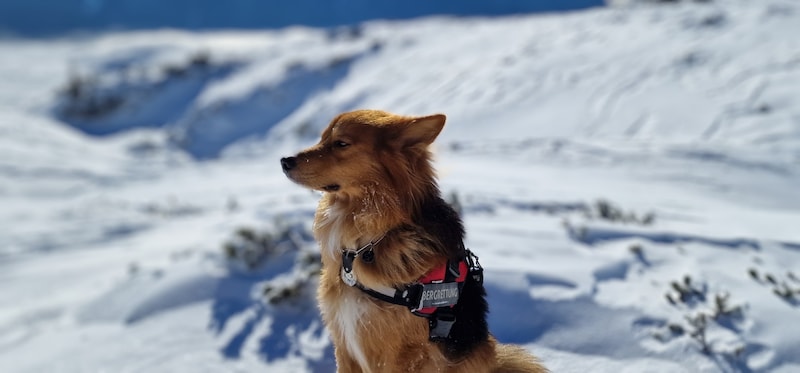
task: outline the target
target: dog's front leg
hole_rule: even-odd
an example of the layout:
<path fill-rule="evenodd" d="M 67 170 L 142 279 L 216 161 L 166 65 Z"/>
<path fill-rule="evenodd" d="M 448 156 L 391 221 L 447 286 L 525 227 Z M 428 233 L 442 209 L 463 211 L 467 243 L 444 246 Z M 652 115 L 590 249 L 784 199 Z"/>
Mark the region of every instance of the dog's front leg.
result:
<path fill-rule="evenodd" d="M 335 350 L 335 356 L 337 364 L 337 373 L 363 373 L 363 371 L 358 363 L 347 353 L 345 349 L 336 347 Z"/>

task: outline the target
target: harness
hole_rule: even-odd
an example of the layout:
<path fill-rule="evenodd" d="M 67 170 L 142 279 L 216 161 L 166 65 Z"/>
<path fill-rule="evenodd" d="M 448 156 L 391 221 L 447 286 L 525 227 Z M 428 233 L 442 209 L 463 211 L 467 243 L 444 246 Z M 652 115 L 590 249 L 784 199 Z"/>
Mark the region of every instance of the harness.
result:
<path fill-rule="evenodd" d="M 453 309 L 458 302 L 464 284 L 469 276 L 480 285 L 483 281 L 483 270 L 476 256 L 467 248 L 465 258 L 448 260 L 444 265 L 435 268 L 413 283 L 404 285 L 400 288 L 388 287 L 369 288 L 358 282 L 352 270 L 354 260 L 359 256 L 364 263 L 371 263 L 375 261 L 373 249 L 383 238 L 382 237 L 354 251 L 342 249 L 342 260 L 341 279 L 346 285 L 357 288 L 366 294 L 379 300 L 408 308 L 411 313 L 417 316 L 427 318 L 429 326 L 429 340 L 434 341 L 445 341 L 449 338 L 451 329 L 456 320 L 456 315 Z"/>

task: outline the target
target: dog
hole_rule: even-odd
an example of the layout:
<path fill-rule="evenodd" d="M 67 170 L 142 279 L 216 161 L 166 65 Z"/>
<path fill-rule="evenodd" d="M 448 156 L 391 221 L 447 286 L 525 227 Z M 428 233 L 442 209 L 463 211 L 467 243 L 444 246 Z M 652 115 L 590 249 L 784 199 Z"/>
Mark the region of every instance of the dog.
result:
<path fill-rule="evenodd" d="M 441 198 L 429 148 L 444 127 L 446 116 L 441 114 L 418 117 L 402 116 L 375 110 L 359 110 L 341 114 L 330 122 L 317 144 L 296 155 L 280 159 L 283 171 L 290 180 L 304 187 L 323 192 L 314 219 L 313 232 L 322 252 L 322 268 L 318 293 L 321 315 L 333 341 L 338 372 L 524 372 L 539 373 L 548 371 L 536 358 L 519 347 L 501 344 L 489 333 L 486 317 L 488 311 L 481 267 L 476 256 L 463 246 L 464 229 L 459 215 Z"/>

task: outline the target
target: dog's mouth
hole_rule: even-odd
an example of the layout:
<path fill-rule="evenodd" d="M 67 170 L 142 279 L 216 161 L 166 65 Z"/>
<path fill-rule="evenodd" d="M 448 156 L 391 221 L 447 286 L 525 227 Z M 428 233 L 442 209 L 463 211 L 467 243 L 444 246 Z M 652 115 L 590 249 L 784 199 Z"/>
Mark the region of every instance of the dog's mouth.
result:
<path fill-rule="evenodd" d="M 324 186 L 322 189 L 325 191 L 330 192 L 334 192 L 339 190 L 340 189 L 340 185 L 338 184 L 331 184 Z"/>

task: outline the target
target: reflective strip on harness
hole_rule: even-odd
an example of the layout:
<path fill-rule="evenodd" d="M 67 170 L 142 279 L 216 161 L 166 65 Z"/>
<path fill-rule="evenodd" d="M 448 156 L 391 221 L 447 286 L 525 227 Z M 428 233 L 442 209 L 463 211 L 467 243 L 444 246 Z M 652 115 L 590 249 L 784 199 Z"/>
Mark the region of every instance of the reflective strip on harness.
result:
<path fill-rule="evenodd" d="M 449 306 L 455 305 L 458 301 L 459 297 L 459 283 L 455 282 L 448 282 L 450 283 L 427 284 L 423 284 L 423 289 L 421 293 L 420 302 L 418 309 Z"/>

